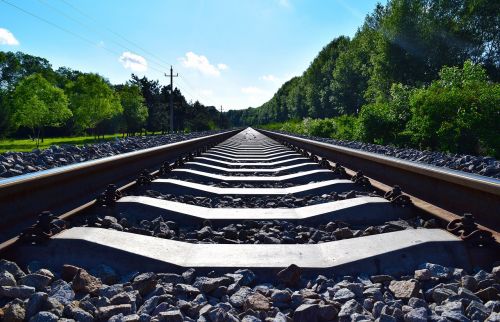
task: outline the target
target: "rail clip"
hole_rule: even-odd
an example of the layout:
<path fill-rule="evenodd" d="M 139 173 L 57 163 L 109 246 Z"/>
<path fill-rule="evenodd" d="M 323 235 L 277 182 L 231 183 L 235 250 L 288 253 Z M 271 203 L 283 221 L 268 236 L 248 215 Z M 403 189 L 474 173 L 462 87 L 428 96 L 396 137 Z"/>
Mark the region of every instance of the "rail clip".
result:
<path fill-rule="evenodd" d="M 489 231 L 479 229 L 476 223 L 473 215 L 469 213 L 465 213 L 461 218 L 453 220 L 446 226 L 448 231 L 457 235 L 463 240 L 471 243 L 475 245 L 485 245 L 493 243 L 494 239 L 492 233 Z"/>
<path fill-rule="evenodd" d="M 66 221 L 60 219 L 49 211 L 44 211 L 38 215 L 38 221 L 34 225 L 23 230 L 19 236 L 19 239 L 22 241 L 32 243 L 37 243 L 42 242 L 48 239 L 55 234 L 67 228 L 68 225 Z"/>
<path fill-rule="evenodd" d="M 401 188 L 397 185 L 395 185 L 392 190 L 389 191 L 384 194 L 384 198 L 390 201 L 394 204 L 404 207 L 409 206 L 413 204 L 409 196 L 403 194 Z"/>

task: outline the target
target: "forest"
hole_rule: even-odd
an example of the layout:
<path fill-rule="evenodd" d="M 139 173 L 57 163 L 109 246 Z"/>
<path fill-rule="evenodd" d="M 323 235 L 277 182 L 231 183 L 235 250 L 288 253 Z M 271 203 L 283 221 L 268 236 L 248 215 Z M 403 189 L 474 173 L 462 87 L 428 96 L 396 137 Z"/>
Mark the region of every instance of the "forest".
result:
<path fill-rule="evenodd" d="M 271 99 L 260 107 L 227 112 L 230 123 L 236 126 L 251 125 L 263 125 L 267 128 L 342 139 L 446 151 L 500 156 L 500 28 L 500 2 L 488 0 L 390 0 L 384 5 L 378 4 L 352 38 L 342 36 L 334 39 L 324 47 L 303 74 L 284 83 Z"/>
<path fill-rule="evenodd" d="M 196 131 L 209 130 L 228 126 L 227 121 L 215 107 L 202 105 L 199 101 L 187 102 L 179 89 L 175 88 L 171 95 L 170 85 L 164 86 L 157 81 L 132 74 L 130 80 L 123 84 L 113 85 L 105 78 L 97 74 L 81 72 L 64 67 L 54 70 L 48 60 L 20 52 L 0 52 L 0 137 L 19 138 L 30 137 L 37 141 L 49 136 L 71 136 L 85 134 L 100 136 L 105 134 L 120 133 L 131 135 L 138 133 L 165 132 L 169 130 L 169 99 L 173 94 L 174 110 L 174 131 Z"/>

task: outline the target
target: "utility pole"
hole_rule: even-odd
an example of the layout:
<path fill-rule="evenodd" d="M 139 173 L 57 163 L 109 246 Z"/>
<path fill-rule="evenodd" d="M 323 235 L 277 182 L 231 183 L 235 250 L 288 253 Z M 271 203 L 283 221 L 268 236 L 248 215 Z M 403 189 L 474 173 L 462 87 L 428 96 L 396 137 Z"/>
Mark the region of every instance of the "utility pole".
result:
<path fill-rule="evenodd" d="M 175 75 L 173 75 L 173 69 L 171 65 L 170 71 L 170 75 L 165 74 L 166 77 L 170 77 L 170 98 L 169 102 L 170 108 L 170 131 L 172 132 L 174 131 L 173 114 L 173 91 L 174 93 L 173 86 L 173 77 L 178 77 L 178 73 Z"/>
<path fill-rule="evenodd" d="M 223 126 L 223 117 L 222 110 L 223 112 L 222 107 L 222 106 L 221 104 L 220 111 L 220 127 L 222 130 Z"/>

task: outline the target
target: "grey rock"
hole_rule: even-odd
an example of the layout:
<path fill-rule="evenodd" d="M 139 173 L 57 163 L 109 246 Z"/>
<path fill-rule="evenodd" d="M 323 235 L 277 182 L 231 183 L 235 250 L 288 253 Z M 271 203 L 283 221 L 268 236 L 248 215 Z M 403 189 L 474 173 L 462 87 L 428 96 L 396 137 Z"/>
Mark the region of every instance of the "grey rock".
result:
<path fill-rule="evenodd" d="M 500 313 L 500 301 L 496 300 L 494 301 L 489 301 L 485 303 L 485 306 L 488 310 L 492 312 L 496 312 Z"/>
<path fill-rule="evenodd" d="M 338 315 L 339 321 L 343 322 L 344 321 L 350 321 L 350 316 L 355 313 L 361 313 L 363 312 L 363 308 L 356 300 L 352 299 L 343 304 L 340 311 Z"/>
<path fill-rule="evenodd" d="M 500 313 L 496 312 L 494 312 L 484 321 L 487 322 L 500 322 Z"/>
<path fill-rule="evenodd" d="M 191 284 L 195 276 L 195 269 L 191 268 L 182 273 L 182 277 L 184 278 L 185 282 L 186 283 Z"/>
<path fill-rule="evenodd" d="M 374 306 L 375 301 L 371 298 L 365 298 L 363 302 L 363 308 L 366 310 L 371 312 Z"/>
<path fill-rule="evenodd" d="M 471 301 L 481 302 L 481 299 L 477 296 L 471 291 L 465 288 L 461 288 L 463 287 L 459 288 L 458 293 L 457 295 L 465 301 L 467 306 Z"/>
<path fill-rule="evenodd" d="M 97 308 L 96 317 L 102 320 L 107 319 L 111 318 L 110 317 L 121 313 L 125 315 L 128 315 L 133 312 L 131 312 L 131 305 L 129 304 L 122 304 L 118 305 L 105 306 Z"/>
<path fill-rule="evenodd" d="M 396 318 L 390 315 L 384 314 L 383 313 L 374 321 L 381 322 L 397 322 Z"/>
<path fill-rule="evenodd" d="M 29 274 L 23 277 L 19 280 L 19 284 L 33 287 L 38 291 L 46 290 L 45 289 L 49 284 L 52 280 L 53 276 L 52 277 L 45 275 L 33 273 L 34 274 Z"/>
<path fill-rule="evenodd" d="M 446 311 L 442 313 L 441 317 L 443 317 L 449 320 L 459 322 L 467 322 L 472 321 L 469 319 L 464 315 L 456 311 Z"/>
<path fill-rule="evenodd" d="M 10 272 L 6 271 L 2 271 L 1 273 L 0 271 L 0 286 L 15 286 L 17 285 L 15 277 Z"/>
<path fill-rule="evenodd" d="M 208 293 L 215 290 L 216 289 L 220 286 L 227 286 L 231 284 L 231 279 L 227 277 L 210 278 L 208 277 L 198 277 L 193 284 L 193 286 L 201 291 L 201 292 Z"/>
<path fill-rule="evenodd" d="M 475 292 L 477 289 L 477 280 L 472 276 L 466 275 L 461 278 L 461 283 L 463 287 L 473 292 Z"/>
<path fill-rule="evenodd" d="M 241 320 L 241 322 L 261 322 L 262 320 L 252 315 L 245 315 Z"/>
<path fill-rule="evenodd" d="M 374 318 L 378 318 L 380 315 L 385 305 L 384 302 L 380 301 L 378 301 L 374 303 L 372 311 L 372 314 Z"/>
<path fill-rule="evenodd" d="M 423 268 L 425 269 L 415 270 L 414 275 L 415 279 L 422 281 L 430 280 L 432 276 L 432 274 L 429 269 Z"/>
<path fill-rule="evenodd" d="M 57 322 L 58 320 L 58 316 L 50 312 L 44 311 L 42 311 L 31 317 L 29 321 L 32 322 Z"/>
<path fill-rule="evenodd" d="M 267 297 L 257 292 L 247 297 L 244 304 L 244 309 L 246 310 L 250 309 L 256 311 L 267 311 L 269 310 L 271 306 L 270 302 Z"/>
<path fill-rule="evenodd" d="M 36 314 L 37 312 L 41 311 L 46 304 L 48 299 L 48 294 L 43 292 L 37 292 L 30 296 L 29 300 L 28 300 L 25 308 L 26 314 L 26 318 L 30 318 Z"/>
<path fill-rule="evenodd" d="M 299 282 L 301 275 L 301 268 L 294 264 L 291 264 L 291 265 L 284 269 L 278 272 L 277 275 L 278 280 L 288 286 L 294 286 Z"/>
<path fill-rule="evenodd" d="M 69 316 L 75 320 L 79 322 L 92 322 L 94 319 L 93 315 L 92 315 L 84 310 L 79 308 L 74 308 L 69 312 Z"/>
<path fill-rule="evenodd" d="M 0 297 L 19 298 L 25 299 L 30 297 L 31 295 L 35 293 L 35 288 L 33 287 L 21 285 L 22 286 L 4 286 L 0 287 Z"/>
<path fill-rule="evenodd" d="M 182 275 L 180 275 L 172 273 L 159 273 L 158 275 L 157 273 L 158 282 L 163 283 L 168 283 L 175 284 L 184 283 L 185 281 Z"/>
<path fill-rule="evenodd" d="M 454 312 L 463 313 L 463 306 L 461 302 L 459 301 L 453 301 L 449 302 L 446 302 L 441 305 L 435 307 L 434 310 L 436 313 L 441 315 L 441 314 L 445 312 L 449 312 L 454 311 Z"/>
<path fill-rule="evenodd" d="M 343 289 L 338 290 L 333 297 L 333 300 L 341 302 L 345 302 L 349 300 L 354 299 L 356 296 L 353 292 L 346 288 L 341 288 Z"/>
<path fill-rule="evenodd" d="M 372 298 L 376 301 L 382 301 L 383 299 L 383 295 L 379 288 L 371 287 L 367 289 L 363 292 L 363 296 Z"/>
<path fill-rule="evenodd" d="M 441 278 L 445 279 L 449 277 L 451 273 L 450 269 L 446 267 L 437 264 L 427 263 L 426 263 L 424 267 L 430 271 L 432 277 Z"/>
<path fill-rule="evenodd" d="M 157 282 L 157 278 L 155 273 L 149 272 L 148 273 L 144 273 L 140 274 L 135 277 L 134 278 L 132 282 L 132 287 L 137 290 L 138 290 L 141 295 L 145 295 L 153 290 L 156 286 Z"/>
<path fill-rule="evenodd" d="M 328 304 L 324 305 L 320 304 L 319 307 L 319 319 L 322 321 L 329 321 L 333 320 L 337 317 L 338 313 L 338 310 L 336 309 L 334 305 Z"/>
<path fill-rule="evenodd" d="M 320 312 L 318 304 L 301 304 L 295 311 L 293 315 L 293 321 L 296 322 L 303 322 L 318 321 L 319 313 Z"/>
<path fill-rule="evenodd" d="M 175 289 L 176 293 L 180 294 L 189 295 L 196 295 L 200 293 L 200 290 L 197 288 L 188 284 L 177 284 L 176 286 L 175 284 Z"/>
<path fill-rule="evenodd" d="M 53 282 L 51 286 L 51 290 L 49 294 L 49 296 L 56 299 L 61 303 L 65 305 L 69 304 L 75 297 L 75 293 L 74 292 L 70 285 L 66 282 L 62 280 L 58 280 L 58 281 Z"/>
<path fill-rule="evenodd" d="M 114 269 L 108 265 L 100 264 L 93 270 L 91 270 L 91 273 L 95 276 L 99 278 L 103 283 L 110 285 L 118 282 L 118 275 Z"/>
<path fill-rule="evenodd" d="M 16 299 L 8 304 L 3 308 L 2 307 L 3 312 L 3 316 L 2 320 L 5 322 L 20 322 L 24 320 L 25 318 L 25 314 L 24 303 L 20 300 Z"/>
<path fill-rule="evenodd" d="M 415 282 L 411 281 L 391 281 L 389 287 L 389 288 L 396 298 L 401 299 L 411 299 L 409 298 L 414 297 L 418 296 L 420 289 L 419 284 Z"/>
<path fill-rule="evenodd" d="M 287 303 L 291 301 L 291 293 L 286 290 L 280 290 L 276 289 L 274 290 L 273 290 L 270 297 L 273 302 Z"/>
<path fill-rule="evenodd" d="M 281 312 L 278 312 L 275 316 L 273 322 L 288 322 L 288 319 L 286 315 Z"/>
<path fill-rule="evenodd" d="M 467 316 L 473 320 L 484 320 L 489 316 L 490 312 L 487 307 L 483 305 L 483 304 L 477 301 L 471 301 L 469 305 L 467 306 L 466 311 L 465 310 Z"/>
<path fill-rule="evenodd" d="M 427 303 L 422 299 L 414 297 L 413 297 L 408 300 L 408 305 L 413 308 L 427 307 Z"/>
<path fill-rule="evenodd" d="M 239 285 L 244 286 L 248 286 L 253 284 L 255 280 L 256 276 L 255 275 L 251 270 L 247 269 L 240 269 L 235 272 L 235 274 L 241 275 L 242 277 L 236 281 Z"/>
<path fill-rule="evenodd" d="M 500 290 L 492 286 L 491 286 L 484 289 L 480 290 L 475 293 L 479 298 L 485 302 L 492 300 L 498 300 L 500 297 Z"/>
<path fill-rule="evenodd" d="M 110 299 L 118 294 L 122 293 L 124 291 L 123 286 L 122 284 L 113 284 L 115 285 L 106 286 L 106 285 L 101 287 L 99 290 L 99 294 L 100 296 L 104 296 Z"/>
<path fill-rule="evenodd" d="M 246 286 L 242 287 L 230 297 L 229 302 L 235 307 L 239 308 L 243 307 L 245 301 L 247 297 L 253 293 L 252 289 Z"/>
<path fill-rule="evenodd" d="M 428 316 L 427 309 L 423 307 L 419 307 L 413 309 L 404 316 L 404 321 L 407 322 L 426 322 L 428 318 Z"/>
<path fill-rule="evenodd" d="M 6 271 L 10 273 L 17 279 L 21 278 L 21 277 L 25 276 L 25 274 L 19 267 L 16 263 L 4 259 L 0 259 L 0 272 L 2 271 Z"/>
<path fill-rule="evenodd" d="M 435 288 L 432 293 L 432 298 L 436 303 L 440 304 L 445 300 L 450 297 L 457 294 L 451 290 L 441 287 L 439 288 Z"/>

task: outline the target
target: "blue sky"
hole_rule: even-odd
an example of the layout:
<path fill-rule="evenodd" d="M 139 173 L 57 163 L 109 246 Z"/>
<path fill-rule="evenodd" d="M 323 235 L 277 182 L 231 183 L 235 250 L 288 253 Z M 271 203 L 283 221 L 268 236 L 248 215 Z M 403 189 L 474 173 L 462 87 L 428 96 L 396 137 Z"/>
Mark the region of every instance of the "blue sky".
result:
<path fill-rule="evenodd" d="M 270 99 L 282 83 L 294 76 L 301 75 L 322 47 L 339 35 L 353 36 L 366 14 L 372 11 L 377 1 L 367 0 L 181 0 L 174 1 L 155 0 L 0 0 L 0 51 L 20 51 L 49 59 L 54 67 L 64 66 L 87 72 L 96 72 L 107 78 L 113 83 L 122 83 L 129 79 L 132 72 L 168 83 L 163 75 L 171 64 L 181 77 L 174 79 L 174 85 L 180 88 L 188 100 L 198 100 L 207 105 L 223 106 L 224 110 L 258 106 Z M 22 11 L 18 8 L 42 18 L 45 22 Z"/>

